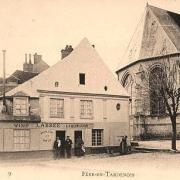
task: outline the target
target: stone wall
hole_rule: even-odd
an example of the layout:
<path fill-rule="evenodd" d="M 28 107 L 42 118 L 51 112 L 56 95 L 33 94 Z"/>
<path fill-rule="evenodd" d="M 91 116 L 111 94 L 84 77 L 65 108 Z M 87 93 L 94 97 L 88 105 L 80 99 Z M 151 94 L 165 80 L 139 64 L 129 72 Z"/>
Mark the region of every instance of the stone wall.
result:
<path fill-rule="evenodd" d="M 148 95 L 148 91 L 144 92 L 142 90 L 138 89 L 138 86 L 143 84 L 142 77 L 142 72 L 147 72 L 152 68 L 156 66 L 160 66 L 164 63 L 166 62 L 170 62 L 170 66 L 174 64 L 176 65 L 177 73 L 176 79 L 178 83 L 179 81 L 180 83 L 180 73 L 179 75 L 180 69 L 180 59 L 179 54 L 171 54 L 173 55 L 169 55 L 151 58 L 140 60 L 122 69 L 121 71 L 117 72 L 119 81 L 122 85 L 124 85 L 126 89 L 131 96 L 131 101 L 129 114 L 130 118 L 130 126 L 131 136 L 136 138 L 141 136 L 142 134 L 146 134 L 147 138 L 170 138 L 171 134 L 171 126 L 170 119 L 169 121 L 167 116 L 166 118 L 159 116 L 161 117 L 155 117 L 150 115 L 150 99 Z M 180 131 L 180 125 L 178 125 L 177 130 L 178 134 Z M 128 74 L 132 78 L 126 78 Z M 124 81 L 128 81 L 127 83 Z M 179 107 L 179 111 L 180 113 L 180 109 Z M 180 117 L 177 118 L 180 119 Z"/>

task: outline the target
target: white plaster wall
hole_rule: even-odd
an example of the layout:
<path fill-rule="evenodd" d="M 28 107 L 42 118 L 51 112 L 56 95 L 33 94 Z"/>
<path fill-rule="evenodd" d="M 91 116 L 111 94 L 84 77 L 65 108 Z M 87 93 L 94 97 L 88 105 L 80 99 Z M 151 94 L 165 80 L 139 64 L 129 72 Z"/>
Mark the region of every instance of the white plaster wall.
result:
<path fill-rule="evenodd" d="M 120 100 L 116 99 L 114 100 L 110 99 L 112 100 L 107 100 L 107 122 L 129 122 L 129 102 L 126 98 L 126 100 Z M 120 105 L 120 109 L 119 112 L 116 108 L 117 103 L 121 104 Z"/>
<path fill-rule="evenodd" d="M 106 121 L 107 122 L 129 122 L 129 115 L 128 117 L 129 111 L 129 100 L 124 98 L 125 99 L 117 98 L 106 98 L 106 101 L 104 101 L 104 97 L 100 98 L 101 97 L 83 97 L 85 96 L 79 97 L 73 97 L 73 99 L 69 96 L 56 95 L 57 98 L 61 98 L 64 99 L 64 118 L 51 118 L 50 115 L 50 98 L 56 96 L 49 96 L 43 97 L 43 105 L 44 109 L 42 112 L 42 122 L 55 122 L 70 123 L 74 122 L 75 123 L 87 123 L 102 122 Z M 93 118 L 91 119 L 84 119 L 80 118 L 80 100 L 92 100 L 93 102 Z M 121 104 L 120 105 L 120 109 L 119 112 L 116 108 L 117 103 Z"/>

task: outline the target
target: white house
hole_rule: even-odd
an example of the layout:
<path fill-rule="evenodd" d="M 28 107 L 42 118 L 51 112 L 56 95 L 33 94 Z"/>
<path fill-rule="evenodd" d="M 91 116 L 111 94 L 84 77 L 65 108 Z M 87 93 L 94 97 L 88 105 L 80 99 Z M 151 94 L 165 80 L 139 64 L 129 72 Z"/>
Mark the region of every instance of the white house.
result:
<path fill-rule="evenodd" d="M 10 91 L 6 95 L 6 102 L 8 106 L 8 114 L 0 114 L 0 151 L 21 151 L 44 150 L 52 150 L 54 141 L 57 135 L 63 140 L 68 134 L 71 138 L 74 146 L 76 138 L 80 135 L 84 141 L 86 149 L 92 152 L 96 150 L 104 150 L 107 146 L 111 146 L 115 147 L 119 145 L 121 138 L 125 135 L 129 136 L 129 96 L 124 88 L 119 83 L 98 54 L 85 37 L 76 48 L 68 56 L 37 76 L 29 80 Z"/>

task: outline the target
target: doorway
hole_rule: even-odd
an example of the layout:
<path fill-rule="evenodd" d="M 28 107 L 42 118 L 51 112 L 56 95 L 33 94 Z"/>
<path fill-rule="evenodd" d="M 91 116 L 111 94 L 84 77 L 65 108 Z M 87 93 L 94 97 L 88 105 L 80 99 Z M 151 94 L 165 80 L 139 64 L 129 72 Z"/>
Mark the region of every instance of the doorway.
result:
<path fill-rule="evenodd" d="M 79 136 L 82 140 L 82 131 L 74 131 L 74 143 L 75 141 L 74 145 L 76 145 L 76 143 Z"/>
<path fill-rule="evenodd" d="M 63 143 L 65 140 L 65 131 L 56 131 L 56 137 L 60 137 L 59 138 Z"/>
<path fill-rule="evenodd" d="M 60 137 L 59 138 L 61 141 L 61 146 L 60 150 L 61 148 L 60 153 L 60 155 L 63 159 L 65 156 L 65 145 L 64 147 L 65 141 L 65 133 L 67 132 L 63 131 L 56 131 L 56 137 Z"/>

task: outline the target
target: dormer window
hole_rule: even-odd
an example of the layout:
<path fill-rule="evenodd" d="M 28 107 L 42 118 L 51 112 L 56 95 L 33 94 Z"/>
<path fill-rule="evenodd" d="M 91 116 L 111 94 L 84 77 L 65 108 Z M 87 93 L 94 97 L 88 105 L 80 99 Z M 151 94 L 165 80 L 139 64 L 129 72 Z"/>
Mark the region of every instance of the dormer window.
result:
<path fill-rule="evenodd" d="M 13 102 L 13 115 L 16 116 L 28 116 L 29 114 L 28 98 L 29 97 L 14 97 Z"/>
<path fill-rule="evenodd" d="M 79 84 L 81 85 L 85 85 L 85 73 L 79 73 Z"/>

